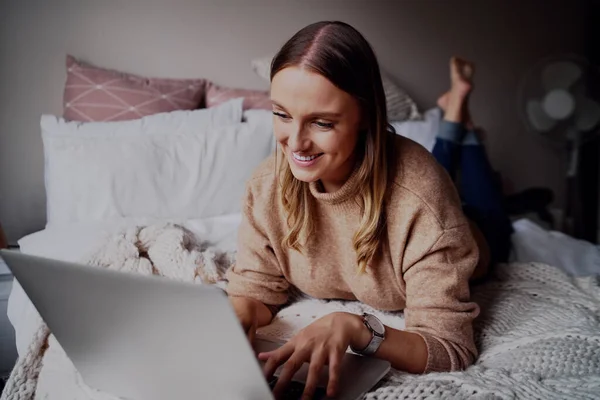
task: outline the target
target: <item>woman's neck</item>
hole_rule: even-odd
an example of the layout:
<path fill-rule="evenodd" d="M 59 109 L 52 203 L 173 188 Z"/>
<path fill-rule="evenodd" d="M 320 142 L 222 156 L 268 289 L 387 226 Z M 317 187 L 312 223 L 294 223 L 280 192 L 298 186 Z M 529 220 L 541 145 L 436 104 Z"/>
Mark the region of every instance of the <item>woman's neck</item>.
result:
<path fill-rule="evenodd" d="M 346 179 L 339 181 L 341 180 L 335 181 L 329 181 L 320 180 L 320 183 L 324 193 L 333 193 L 337 191 L 343 186 L 347 179 L 346 177 Z"/>
<path fill-rule="evenodd" d="M 320 179 L 320 185 L 322 188 L 324 193 L 333 193 L 339 190 L 347 181 L 351 175 L 354 170 L 355 166 L 355 158 L 356 157 L 352 156 L 341 166 L 339 171 L 336 171 L 336 174 L 330 178 Z"/>

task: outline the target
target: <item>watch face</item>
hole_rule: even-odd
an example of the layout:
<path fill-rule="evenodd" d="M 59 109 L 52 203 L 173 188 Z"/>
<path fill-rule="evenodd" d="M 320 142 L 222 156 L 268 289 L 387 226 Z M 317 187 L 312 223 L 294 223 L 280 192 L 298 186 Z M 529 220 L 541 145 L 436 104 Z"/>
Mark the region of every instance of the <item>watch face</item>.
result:
<path fill-rule="evenodd" d="M 364 317 L 365 319 L 376 334 L 383 336 L 385 332 L 385 330 L 384 326 L 378 318 L 373 315 L 369 314 L 365 314 Z"/>

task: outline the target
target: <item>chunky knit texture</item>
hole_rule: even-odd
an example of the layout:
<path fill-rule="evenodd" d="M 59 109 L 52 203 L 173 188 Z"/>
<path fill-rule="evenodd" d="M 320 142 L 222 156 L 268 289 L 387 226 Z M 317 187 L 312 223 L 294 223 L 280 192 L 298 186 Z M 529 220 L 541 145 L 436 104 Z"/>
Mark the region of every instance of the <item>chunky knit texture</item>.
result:
<path fill-rule="evenodd" d="M 552 400 L 573 399 L 600 399 L 600 277 L 570 278 L 555 267 L 533 263 L 500 264 L 488 283 L 474 287 L 473 298 L 481 307 L 481 314 L 475 321 L 475 339 L 481 356 L 467 371 L 416 375 L 393 370 L 364 398 L 368 400 L 418 399 L 538 399 Z M 387 325 L 401 330 L 404 326 L 403 313 L 381 312 L 359 302 L 327 301 L 305 298 L 281 310 L 271 325 L 260 329 L 257 336 L 266 339 L 288 340 L 303 328 L 326 314 L 337 311 L 357 313 L 366 312 L 374 313 Z"/>
<path fill-rule="evenodd" d="M 280 200 L 280 186 L 277 181 L 274 156 L 258 168 L 248 185 L 242 224 L 240 229 L 236 264 L 228 274 L 228 292 L 232 295 L 251 297 L 269 305 L 282 305 L 288 301 L 288 291 L 292 285 L 312 297 L 326 299 L 358 300 L 376 309 L 388 311 L 404 310 L 407 330 L 418 334 L 424 339 L 428 350 L 427 372 L 458 370 L 466 368 L 474 361 L 477 352 L 473 338 L 472 322 L 479 312 L 477 304 L 471 301 L 468 282 L 478 261 L 478 250 L 452 181 L 431 155 L 419 145 L 400 136 L 395 136 L 396 153 L 388 200 L 385 209 L 387 219 L 384 238 L 374 260 L 363 274 L 359 274 L 352 239 L 360 225 L 361 215 L 358 193 L 358 176 L 356 170 L 341 188 L 333 193 L 323 193 L 316 182 L 310 184 L 316 223 L 315 230 L 306 243 L 302 253 L 280 245 L 287 230 L 286 215 Z"/>

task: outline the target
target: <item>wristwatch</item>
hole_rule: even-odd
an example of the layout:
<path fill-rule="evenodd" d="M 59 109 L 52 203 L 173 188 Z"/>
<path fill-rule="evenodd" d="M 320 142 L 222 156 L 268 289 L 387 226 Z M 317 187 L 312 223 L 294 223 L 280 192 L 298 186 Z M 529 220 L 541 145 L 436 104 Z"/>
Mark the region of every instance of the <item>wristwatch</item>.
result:
<path fill-rule="evenodd" d="M 364 325 L 367 327 L 372 334 L 371 340 L 367 346 L 363 350 L 356 349 L 351 346 L 351 350 L 355 353 L 363 355 L 373 355 L 378 349 L 385 338 L 385 327 L 381 321 L 375 316 L 364 312 L 362 316 Z"/>

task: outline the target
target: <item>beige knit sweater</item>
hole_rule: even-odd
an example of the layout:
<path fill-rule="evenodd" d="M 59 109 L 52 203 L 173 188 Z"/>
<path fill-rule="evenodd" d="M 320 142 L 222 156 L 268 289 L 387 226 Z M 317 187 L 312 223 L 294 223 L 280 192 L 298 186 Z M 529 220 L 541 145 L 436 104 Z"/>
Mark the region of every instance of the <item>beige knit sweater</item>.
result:
<path fill-rule="evenodd" d="M 286 216 L 280 201 L 280 188 L 276 181 L 274 155 L 256 170 L 247 187 L 243 220 L 239 233 L 239 244 L 236 265 L 227 273 L 229 294 L 254 298 L 268 305 L 283 305 L 288 299 L 288 289 L 293 285 L 308 295 L 323 299 L 359 300 L 379 310 L 404 310 L 406 329 L 423 337 L 428 349 L 427 372 L 463 369 L 472 363 L 477 353 L 473 337 L 472 321 L 479 314 L 479 306 L 470 300 L 469 279 L 478 261 L 478 249 L 462 211 L 460 201 L 451 179 L 423 147 L 398 135 L 395 140 L 397 168 L 386 210 L 387 228 L 380 250 L 365 273 L 357 275 L 357 263 L 352 238 L 360 223 L 360 209 L 356 201 L 357 181 L 355 174 L 335 193 L 320 193 L 318 184 L 310 183 L 311 194 L 316 199 L 316 219 L 315 232 L 309 239 L 302 254 L 280 245 L 287 229 Z"/>

